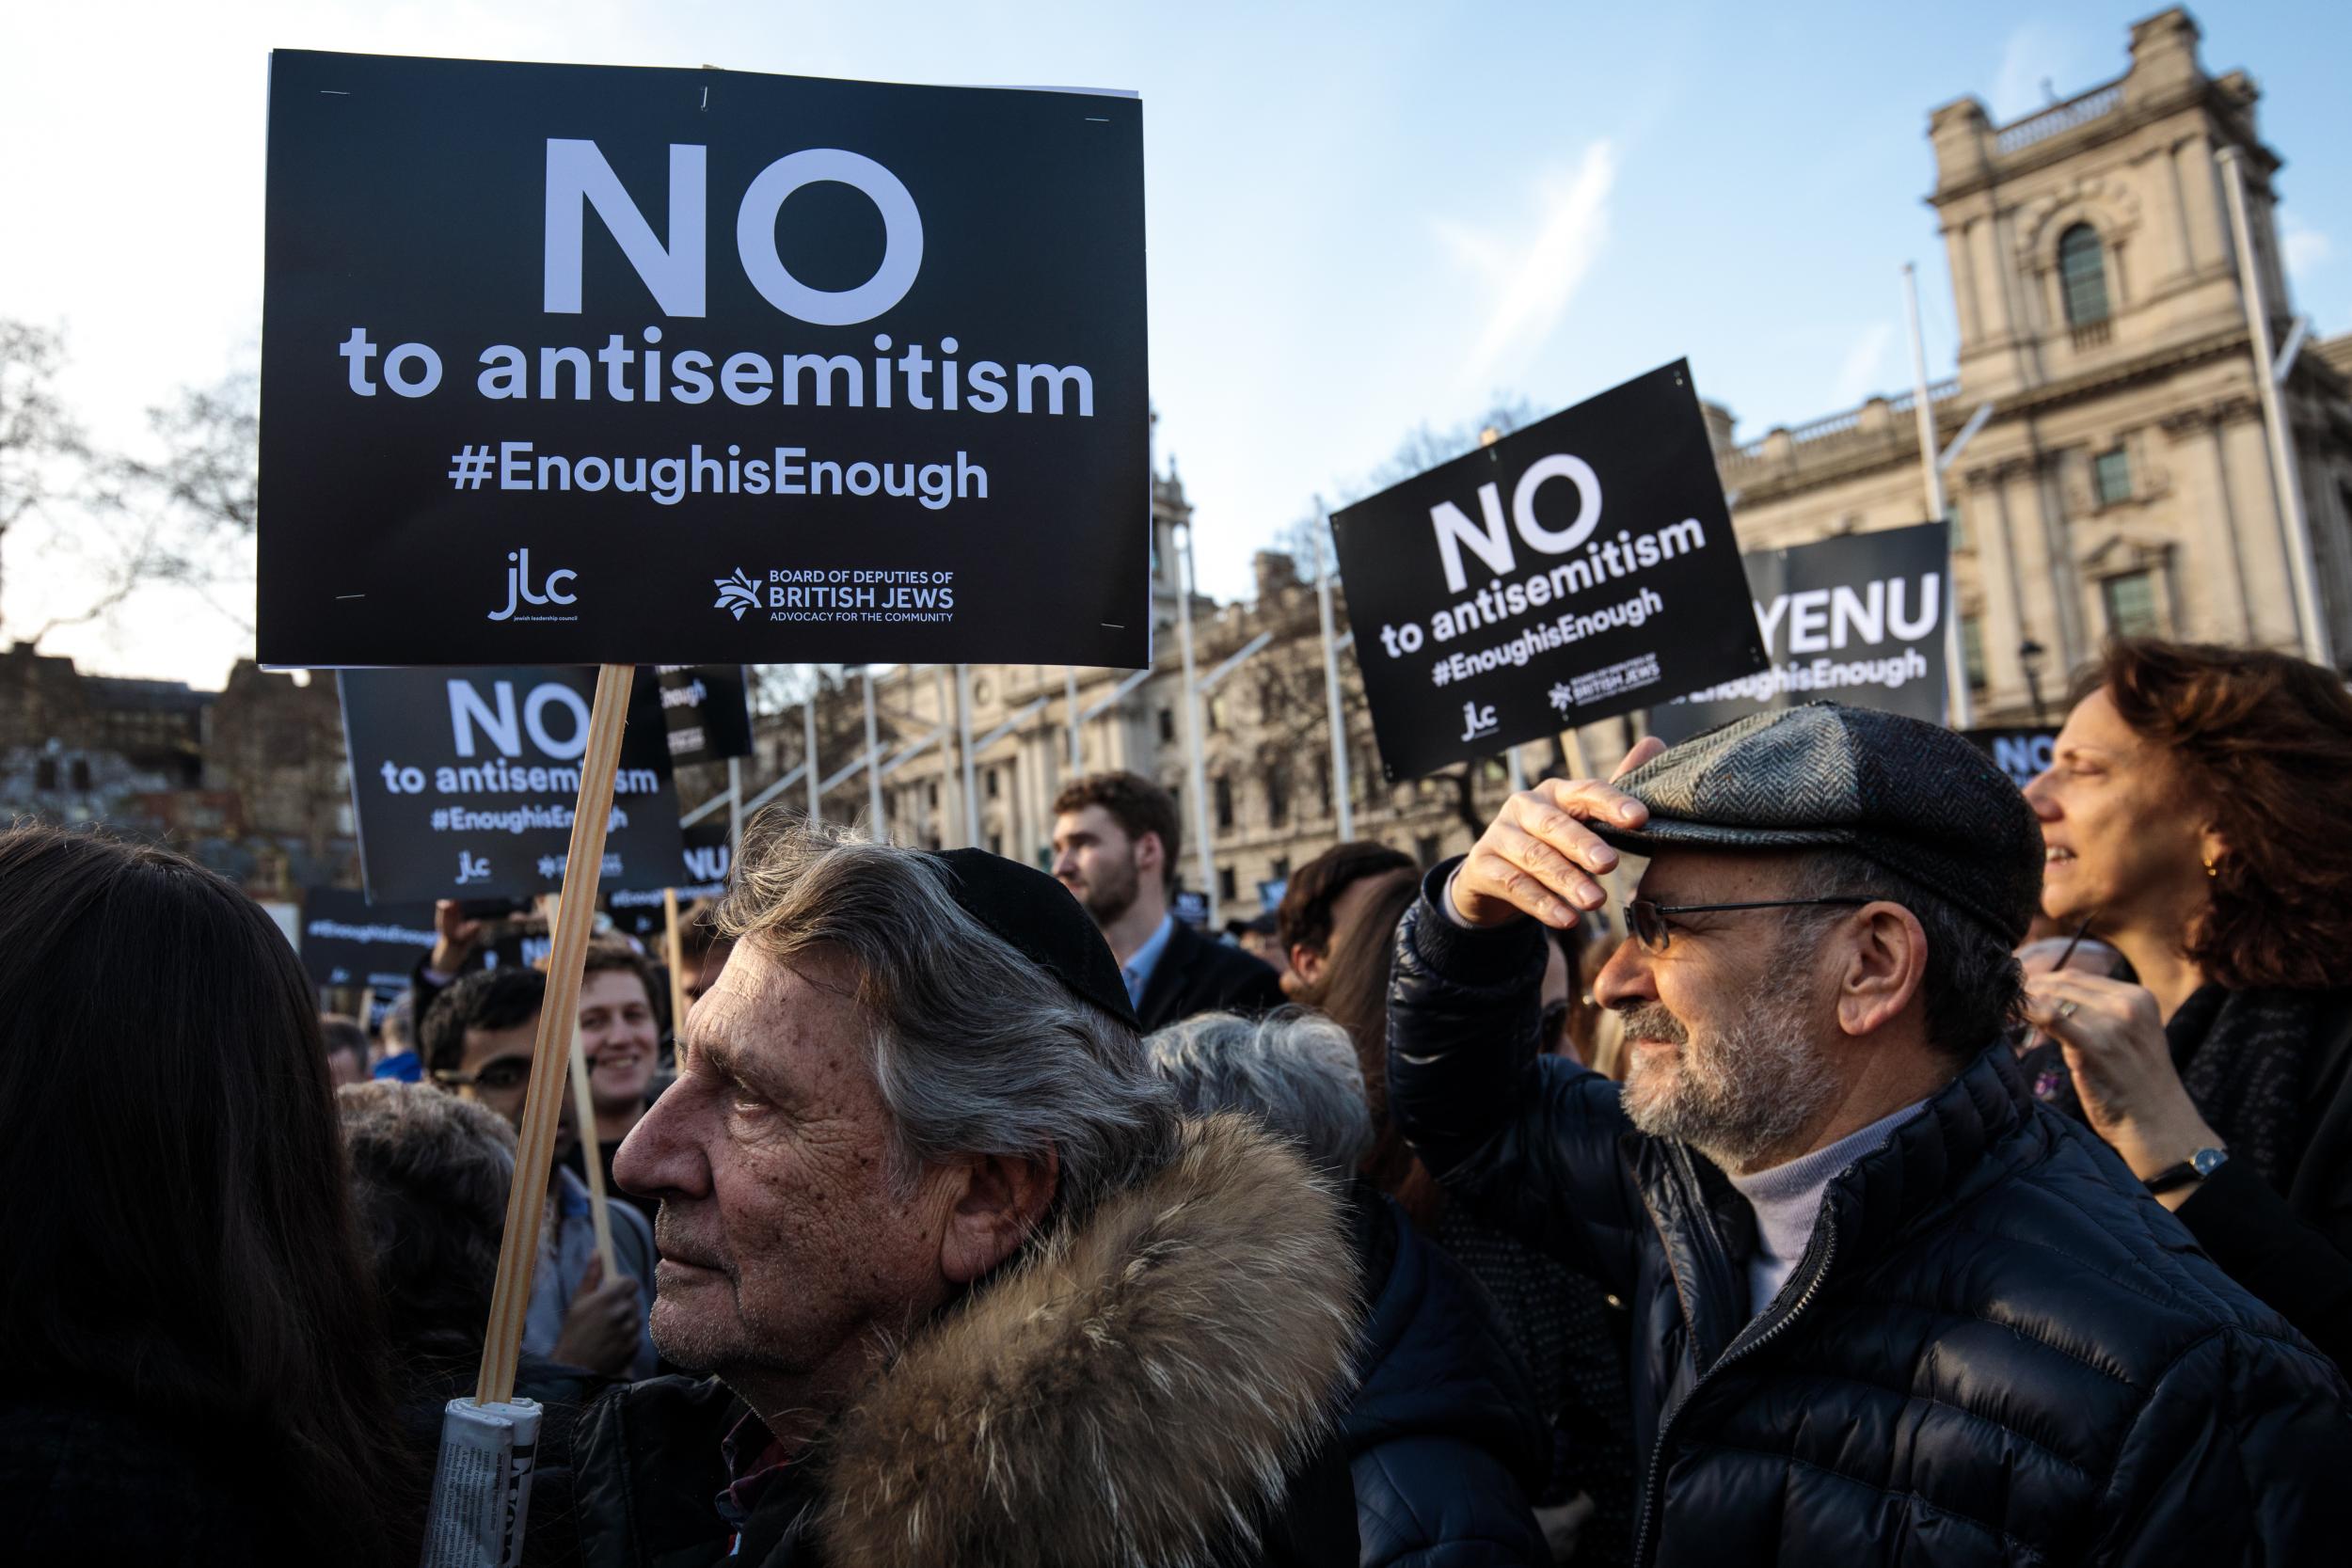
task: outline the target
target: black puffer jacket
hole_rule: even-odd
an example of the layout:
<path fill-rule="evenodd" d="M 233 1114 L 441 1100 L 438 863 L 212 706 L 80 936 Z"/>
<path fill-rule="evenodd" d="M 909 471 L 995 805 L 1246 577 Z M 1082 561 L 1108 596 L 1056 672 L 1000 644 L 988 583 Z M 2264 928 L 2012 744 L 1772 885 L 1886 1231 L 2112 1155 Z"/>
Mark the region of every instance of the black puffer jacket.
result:
<path fill-rule="evenodd" d="M 1355 1233 L 1370 1307 L 1358 1355 L 1359 1391 L 1340 1420 L 1355 1490 L 1361 1568 L 1482 1568 L 1486 1565 L 1548 1565 L 1550 1555 L 1528 1502 L 1549 1479 L 1550 1434 L 1527 1377 L 1492 1310 L 1459 1267 L 1417 1233 L 1394 1201 L 1359 1180 L 1350 1196 Z"/>
<path fill-rule="evenodd" d="M 1391 999 L 1390 1102 L 1425 1162 L 1455 1193 L 1599 1279 L 1631 1305 L 1636 1451 L 1645 1456 L 1636 1562 L 1676 1564 L 2199 1564 L 2337 1562 L 2352 1536 L 2352 1422 L 2344 1381 L 2280 1318 L 2232 1283 L 2104 1146 L 2034 1101 L 2004 1049 L 1983 1053 L 1883 1147 L 1832 1181 L 1811 1243 L 1782 1296 L 1752 1319 L 1744 1269 L 1754 1217 L 1719 1171 L 1680 1145 L 1633 1133 L 1612 1083 L 1563 1060 L 1505 1049 L 1536 1030 L 1542 940 L 1532 923 L 1465 931 L 1433 905 L 1451 866 L 1439 866 L 1401 929 Z"/>

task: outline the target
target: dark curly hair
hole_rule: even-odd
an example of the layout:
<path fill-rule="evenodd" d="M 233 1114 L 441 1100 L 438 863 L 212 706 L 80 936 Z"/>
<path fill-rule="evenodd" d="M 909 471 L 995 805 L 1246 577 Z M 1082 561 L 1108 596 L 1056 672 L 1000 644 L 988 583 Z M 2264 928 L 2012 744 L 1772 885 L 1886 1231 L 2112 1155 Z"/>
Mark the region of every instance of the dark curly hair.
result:
<path fill-rule="evenodd" d="M 2124 638 L 2114 641 L 2078 688 L 2083 696 L 2104 688 L 2133 732 L 2168 755 L 2182 783 L 2205 808 L 2227 847 L 2215 863 L 2210 905 L 2185 934 L 2185 952 L 2210 979 L 2229 989 L 2323 990 L 2344 983 L 2352 946 L 2352 701 L 2340 675 L 2296 657 L 2269 651 Z"/>

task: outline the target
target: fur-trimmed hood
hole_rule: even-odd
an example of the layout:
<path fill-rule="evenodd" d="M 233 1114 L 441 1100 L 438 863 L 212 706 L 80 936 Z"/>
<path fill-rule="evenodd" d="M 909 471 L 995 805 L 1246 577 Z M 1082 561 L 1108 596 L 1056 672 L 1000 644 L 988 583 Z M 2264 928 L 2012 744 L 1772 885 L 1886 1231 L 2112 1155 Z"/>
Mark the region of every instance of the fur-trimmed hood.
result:
<path fill-rule="evenodd" d="M 1267 1544 L 1313 1552 L 1327 1533 L 1346 1533 L 1344 1560 L 1354 1562 L 1354 1509 L 1332 1422 L 1349 1393 L 1360 1317 L 1357 1272 L 1340 1200 L 1290 1148 L 1238 1116 L 1187 1121 L 1176 1157 L 1162 1170 L 1041 1238 L 1024 1258 L 915 1330 L 760 1505 L 740 1544 L 772 1565 L 819 1560 L 829 1568 L 1190 1568 L 1259 1560 L 1259 1530 L 1279 1515 Z M 578 1528 L 583 1558 L 596 1568 L 707 1560 L 729 1544 L 710 1499 L 726 1479 L 720 1443 L 742 1408 L 717 1381 L 671 1377 L 634 1386 L 600 1401 L 581 1420 Z M 1291 1489 L 1310 1456 L 1314 1483 Z"/>
<path fill-rule="evenodd" d="M 822 1558 L 836 1568 L 929 1568 L 958 1563 L 1185 1565 L 1218 1560 L 1283 1494 L 1286 1478 L 1321 1440 L 1346 1388 L 1359 1319 L 1355 1274 L 1336 1197 L 1311 1179 L 1300 1157 L 1239 1117 L 1221 1115 L 1187 1123 L 1179 1155 L 1162 1171 L 1044 1240 L 1025 1261 L 919 1332 L 834 1425 L 823 1447 Z"/>

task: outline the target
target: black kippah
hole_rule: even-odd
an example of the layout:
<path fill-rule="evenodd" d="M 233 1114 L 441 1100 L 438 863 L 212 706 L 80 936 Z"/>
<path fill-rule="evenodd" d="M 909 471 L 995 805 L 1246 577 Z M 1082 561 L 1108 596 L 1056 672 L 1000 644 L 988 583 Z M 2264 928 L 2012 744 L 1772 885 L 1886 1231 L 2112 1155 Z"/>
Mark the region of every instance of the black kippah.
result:
<path fill-rule="evenodd" d="M 1019 863 L 975 847 L 930 852 L 946 871 L 952 895 L 965 911 L 1028 959 L 1047 970 L 1069 992 L 1104 1010 L 1120 1022 L 1139 1031 L 1140 1025 L 1107 942 L 1071 893 L 1052 877 Z"/>

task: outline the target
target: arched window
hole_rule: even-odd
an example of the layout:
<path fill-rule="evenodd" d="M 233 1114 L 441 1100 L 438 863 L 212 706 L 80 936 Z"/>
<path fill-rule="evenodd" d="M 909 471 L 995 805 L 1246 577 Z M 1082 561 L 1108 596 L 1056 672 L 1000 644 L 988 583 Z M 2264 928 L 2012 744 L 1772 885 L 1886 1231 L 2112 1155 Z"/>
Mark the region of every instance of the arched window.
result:
<path fill-rule="evenodd" d="M 2080 327 L 2107 321 L 2110 312 L 2104 261 L 2104 248 L 2095 230 L 2089 223 L 2079 223 L 2067 230 L 2058 241 L 2058 260 L 2066 320 L 2070 326 Z"/>

